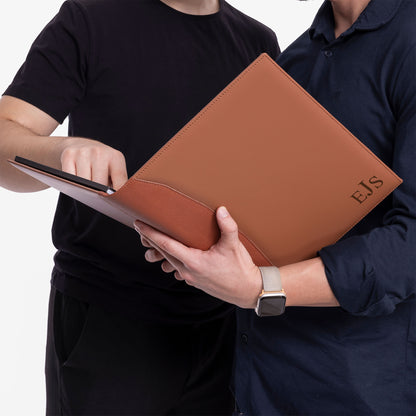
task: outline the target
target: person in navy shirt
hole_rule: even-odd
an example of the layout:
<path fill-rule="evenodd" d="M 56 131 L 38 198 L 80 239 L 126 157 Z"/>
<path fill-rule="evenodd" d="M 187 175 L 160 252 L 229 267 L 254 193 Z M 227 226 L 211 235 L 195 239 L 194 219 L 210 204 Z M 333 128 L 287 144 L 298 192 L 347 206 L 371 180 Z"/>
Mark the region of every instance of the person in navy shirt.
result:
<path fill-rule="evenodd" d="M 223 206 L 216 211 L 221 234 L 220 241 L 207 252 L 188 248 L 143 224 L 136 223 L 144 244 L 150 247 L 145 257 L 152 262 L 163 260 L 162 267 L 166 272 L 174 271 L 175 277 L 238 306 L 238 336 L 234 389 L 239 410 L 246 415 L 416 415 L 416 105 L 416 2 L 412 0 L 327 0 L 323 4 L 310 28 L 280 55 L 277 62 L 299 83 L 355 135 L 403 179 L 403 184 L 337 243 L 321 250 L 316 258 L 280 268 L 281 282 L 287 297 L 285 314 L 272 317 L 257 317 L 253 310 L 262 287 L 262 275 L 238 240 L 237 225 Z"/>

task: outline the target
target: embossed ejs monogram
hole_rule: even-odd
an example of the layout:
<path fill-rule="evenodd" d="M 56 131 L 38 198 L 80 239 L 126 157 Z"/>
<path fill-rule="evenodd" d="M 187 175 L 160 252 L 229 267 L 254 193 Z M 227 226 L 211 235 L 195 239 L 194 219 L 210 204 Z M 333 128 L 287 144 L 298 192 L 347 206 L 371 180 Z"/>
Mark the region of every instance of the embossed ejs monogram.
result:
<path fill-rule="evenodd" d="M 366 182 L 363 180 L 358 184 L 359 188 L 351 196 L 354 200 L 361 204 L 375 193 L 373 192 L 383 186 L 383 181 L 375 176 L 371 176 Z"/>

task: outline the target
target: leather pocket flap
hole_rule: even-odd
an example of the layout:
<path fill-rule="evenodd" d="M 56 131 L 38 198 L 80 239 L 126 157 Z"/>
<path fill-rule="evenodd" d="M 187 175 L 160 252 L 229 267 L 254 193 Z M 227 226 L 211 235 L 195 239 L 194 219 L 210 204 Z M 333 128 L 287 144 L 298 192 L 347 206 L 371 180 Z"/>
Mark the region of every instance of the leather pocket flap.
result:
<path fill-rule="evenodd" d="M 185 245 L 203 250 L 207 250 L 218 241 L 220 234 L 216 221 L 214 210 L 200 202 L 168 186 L 158 183 L 142 180 L 136 180 L 130 182 L 114 194 L 106 198 L 109 202 L 123 207 L 122 209 L 132 217 L 132 225 L 136 218 L 146 223 L 180 241 Z M 245 236 L 240 232 L 240 240 L 247 249 L 257 265 L 271 265 L 271 263 L 259 249 Z"/>

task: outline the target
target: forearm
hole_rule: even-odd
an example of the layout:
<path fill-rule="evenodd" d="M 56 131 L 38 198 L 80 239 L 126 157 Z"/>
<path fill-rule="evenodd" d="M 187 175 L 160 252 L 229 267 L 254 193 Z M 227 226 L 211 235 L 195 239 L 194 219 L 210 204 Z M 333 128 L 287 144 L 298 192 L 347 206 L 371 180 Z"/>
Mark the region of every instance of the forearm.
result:
<path fill-rule="evenodd" d="M 281 274 L 282 284 L 287 296 L 286 306 L 330 307 L 339 306 L 339 304 L 333 293 L 326 277 L 324 264 L 319 256 L 312 259 L 289 265 L 279 268 Z"/>
<path fill-rule="evenodd" d="M 174 271 L 175 279 L 184 280 L 189 284 L 198 288 L 213 296 L 243 308 L 255 308 L 258 297 L 262 290 L 263 285 L 260 271 L 239 239 L 237 224 L 222 206 L 216 213 L 216 218 L 221 234 L 219 241 L 207 251 L 203 251 L 187 247 L 179 242 L 143 223 L 136 221 L 135 226 L 137 231 L 141 234 L 142 242 L 149 249 L 146 253 L 146 259 L 150 262 L 163 261 L 162 268 L 167 273 Z M 287 296 L 287 306 L 322 306 L 328 307 L 340 306 L 329 285 L 322 260 L 318 257 L 309 260 L 281 267 L 280 272 L 283 287 Z"/>
<path fill-rule="evenodd" d="M 4 119 L 0 119 L 0 185 L 10 190 L 21 192 L 32 192 L 41 190 L 46 188 L 46 186 L 19 171 L 7 162 L 8 159 L 13 159 L 16 155 L 37 161 L 37 162 L 57 168 L 61 169 L 60 157 L 63 147 L 63 141 L 68 138 L 60 137 L 52 137 L 39 135 L 13 121 Z"/>

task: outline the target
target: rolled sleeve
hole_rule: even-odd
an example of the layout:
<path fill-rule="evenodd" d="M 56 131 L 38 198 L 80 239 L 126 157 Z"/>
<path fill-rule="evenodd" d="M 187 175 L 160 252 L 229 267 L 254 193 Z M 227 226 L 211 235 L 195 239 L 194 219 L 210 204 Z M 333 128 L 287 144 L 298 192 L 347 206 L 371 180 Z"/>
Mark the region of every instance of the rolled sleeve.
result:
<path fill-rule="evenodd" d="M 403 184 L 394 191 L 390 210 L 383 216 L 383 225 L 365 234 L 349 237 L 331 246 L 323 248 L 319 253 L 324 263 L 328 281 L 342 308 L 354 315 L 367 316 L 376 316 L 388 314 L 394 311 L 396 304 L 416 295 L 416 75 L 416 49 L 414 45 L 406 54 L 399 68 L 397 79 L 392 82 L 391 93 L 391 104 L 397 121 L 394 142 L 394 152 L 392 168 L 403 180 Z"/>

